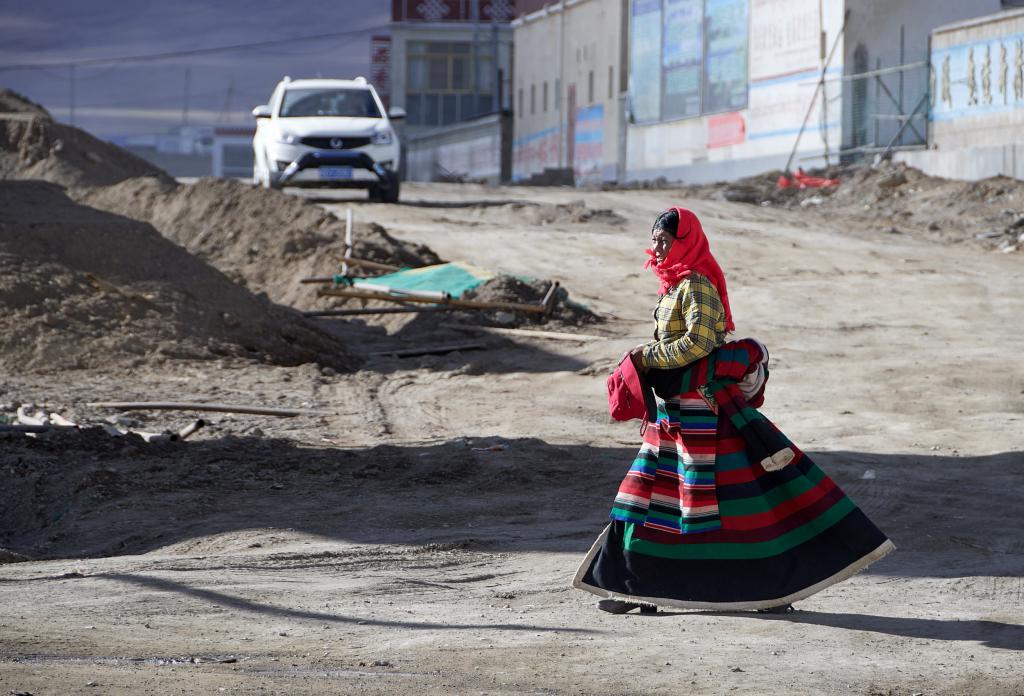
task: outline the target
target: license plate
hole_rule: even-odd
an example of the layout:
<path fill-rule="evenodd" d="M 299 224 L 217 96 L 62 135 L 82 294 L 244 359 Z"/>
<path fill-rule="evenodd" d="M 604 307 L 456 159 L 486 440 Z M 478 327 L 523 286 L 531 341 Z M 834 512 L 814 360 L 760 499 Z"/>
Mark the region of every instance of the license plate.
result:
<path fill-rule="evenodd" d="M 345 180 L 352 179 L 352 167 L 348 166 L 325 166 L 319 168 L 319 176 L 320 180 Z"/>

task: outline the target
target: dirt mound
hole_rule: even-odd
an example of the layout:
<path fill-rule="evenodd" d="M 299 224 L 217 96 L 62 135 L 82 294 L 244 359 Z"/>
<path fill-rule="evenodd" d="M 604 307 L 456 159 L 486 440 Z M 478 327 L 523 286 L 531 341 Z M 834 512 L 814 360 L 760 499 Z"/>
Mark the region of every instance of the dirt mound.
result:
<path fill-rule="evenodd" d="M 344 253 L 345 223 L 321 207 L 302 198 L 232 180 L 202 179 L 191 186 L 141 177 L 109 187 L 72 191 L 71 196 L 88 205 L 148 222 L 168 238 L 211 263 L 233 279 L 258 292 L 266 292 L 272 300 L 295 307 L 313 307 L 317 301 L 311 286 L 300 284 L 301 277 L 336 273 Z M 416 267 L 440 262 L 439 256 L 426 246 L 399 241 L 378 224 L 357 221 L 353 229 L 354 257 L 401 267 Z"/>
<path fill-rule="evenodd" d="M 500 326 L 512 326 L 545 323 L 551 321 L 571 326 L 580 326 L 599 322 L 600 318 L 584 306 L 570 300 L 568 291 L 563 286 L 555 290 L 553 309 L 549 315 L 526 312 L 515 312 L 503 310 L 475 313 L 466 317 L 459 317 L 465 320 L 473 320 Z M 551 285 L 549 281 L 530 279 L 522 279 L 507 275 L 500 275 L 463 294 L 464 299 L 494 302 L 520 303 L 537 305 L 541 304 Z"/>
<path fill-rule="evenodd" d="M 946 243 L 970 241 L 1007 252 L 1024 248 L 1024 182 L 1002 177 L 970 182 L 931 177 L 916 169 L 902 164 L 883 164 L 877 167 L 861 166 L 835 167 L 808 172 L 814 176 L 840 179 L 840 186 L 824 188 L 779 189 L 776 183 L 782 171 L 775 171 L 725 184 L 687 187 L 690 194 L 758 205 L 791 208 L 818 209 L 841 215 L 868 227 L 894 233 L 908 232 Z"/>
<path fill-rule="evenodd" d="M 66 186 L 105 186 L 133 177 L 155 177 L 165 181 L 172 181 L 162 170 L 118 147 L 100 140 L 77 128 L 54 122 L 43 108 L 8 90 L 0 90 L 0 179 L 29 179 L 42 180 Z"/>
<path fill-rule="evenodd" d="M 179 358 L 202 359 L 232 355 L 288 365 L 316 362 L 343 370 L 353 364 L 340 343 L 312 326 L 297 313 L 256 296 L 157 233 L 151 226 L 74 203 L 58 186 L 41 182 L 7 182 L 0 182 L 0 308 L 0 365 L 9 370 L 50 370 L 64 368 L 102 368 Z"/>
<path fill-rule="evenodd" d="M 34 102 L 17 92 L 4 88 L 0 88 L 0 114 L 9 114 L 13 113 L 30 114 L 41 116 L 49 118 L 49 114 L 43 106 Z"/>

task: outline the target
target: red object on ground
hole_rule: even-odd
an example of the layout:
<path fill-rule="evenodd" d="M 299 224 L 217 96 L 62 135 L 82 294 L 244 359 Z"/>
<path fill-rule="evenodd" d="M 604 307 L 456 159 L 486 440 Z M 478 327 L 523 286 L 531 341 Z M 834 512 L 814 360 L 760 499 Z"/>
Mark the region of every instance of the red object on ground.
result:
<path fill-rule="evenodd" d="M 812 188 L 822 188 L 836 186 L 840 184 L 839 178 L 830 178 L 814 177 L 808 176 L 800 167 L 793 175 L 792 179 L 782 174 L 777 181 L 777 188 L 786 188 L 795 187 L 799 189 Z"/>

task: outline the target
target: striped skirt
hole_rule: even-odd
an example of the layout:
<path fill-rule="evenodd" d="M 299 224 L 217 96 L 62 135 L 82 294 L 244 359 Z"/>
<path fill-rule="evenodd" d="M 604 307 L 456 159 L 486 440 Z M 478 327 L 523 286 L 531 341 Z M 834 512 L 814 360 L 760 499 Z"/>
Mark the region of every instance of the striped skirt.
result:
<path fill-rule="evenodd" d="M 641 449 L 621 485 L 612 507 L 612 522 L 598 538 L 578 570 L 572 586 L 600 596 L 671 607 L 726 610 L 767 608 L 797 601 L 849 577 L 896 548 L 825 473 L 791 442 L 796 460 L 778 471 L 767 472 L 747 455 L 743 440 L 729 421 L 712 413 L 695 391 L 662 403 L 657 424 L 648 424 Z"/>

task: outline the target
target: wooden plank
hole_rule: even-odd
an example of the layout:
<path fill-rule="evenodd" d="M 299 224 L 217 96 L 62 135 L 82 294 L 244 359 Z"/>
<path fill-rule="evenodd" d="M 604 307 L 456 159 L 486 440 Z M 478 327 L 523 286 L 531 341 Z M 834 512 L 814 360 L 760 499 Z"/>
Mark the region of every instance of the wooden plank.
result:
<path fill-rule="evenodd" d="M 89 402 L 87 406 L 101 408 L 111 408 L 123 410 L 170 410 L 222 412 L 287 417 L 292 417 L 306 415 L 334 415 L 334 412 L 317 410 L 274 408 L 225 404 L 217 403 L 176 402 Z"/>
<path fill-rule="evenodd" d="M 478 342 L 469 343 L 453 344 L 434 346 L 425 346 L 417 348 L 389 350 L 390 351 L 379 351 L 365 354 L 369 356 L 384 356 L 407 357 L 422 355 L 439 354 L 467 350 L 479 350 L 487 347 L 486 343 Z"/>

